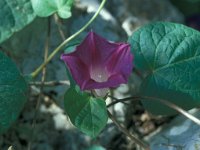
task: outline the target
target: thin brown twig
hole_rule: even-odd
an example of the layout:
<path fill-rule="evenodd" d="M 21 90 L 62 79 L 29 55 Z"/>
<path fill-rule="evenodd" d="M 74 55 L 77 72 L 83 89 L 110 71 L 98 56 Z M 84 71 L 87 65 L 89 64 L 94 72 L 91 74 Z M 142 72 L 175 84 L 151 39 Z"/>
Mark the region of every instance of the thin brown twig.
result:
<path fill-rule="evenodd" d="M 60 19 L 57 14 L 54 14 L 54 20 L 58 28 L 59 33 L 63 41 L 66 39 L 65 35 L 61 27 L 61 23 Z"/>
<path fill-rule="evenodd" d="M 143 99 L 148 100 L 152 100 L 160 102 L 169 107 L 173 109 L 186 117 L 191 120 L 195 123 L 199 125 L 200 125 L 200 120 L 189 113 L 180 107 L 164 99 L 162 99 L 154 97 L 142 96 L 130 97 L 123 99 L 118 99 L 111 96 L 108 97 L 113 98 L 116 100 L 108 105 L 106 106 L 109 107 L 119 102 L 122 102 L 132 100 L 139 100 Z"/>
<path fill-rule="evenodd" d="M 200 120 L 183 109 L 175 104 L 172 103 L 166 100 L 158 98 L 143 96 L 140 98 L 147 99 L 153 99 L 162 103 L 175 110 L 183 115 L 194 122 L 195 123 L 199 125 L 200 125 Z"/>
<path fill-rule="evenodd" d="M 99 7 L 91 19 L 82 27 L 76 32 L 72 35 L 63 41 L 59 46 L 54 49 L 52 53 L 48 56 L 47 61 L 43 62 L 36 70 L 31 73 L 31 77 L 34 78 L 41 72 L 44 67 L 45 66 L 49 63 L 58 52 L 69 42 L 75 38 L 87 28 L 96 18 L 99 14 L 101 10 L 102 10 L 104 6 L 107 1 L 108 0 L 102 0 L 102 1 Z"/>
<path fill-rule="evenodd" d="M 120 102 L 122 103 L 126 101 L 135 100 L 139 100 L 142 98 L 138 97 L 131 97 L 120 99 L 118 99 L 114 97 L 109 95 L 108 97 L 109 97 L 115 101 L 112 101 L 109 105 L 108 103 L 107 107 L 110 107 Z"/>
<path fill-rule="evenodd" d="M 70 83 L 68 80 L 64 80 L 62 81 L 51 81 L 43 82 L 43 83 L 39 81 L 35 82 L 30 82 L 29 84 L 31 85 L 40 86 L 44 85 L 42 86 L 55 86 L 64 85 L 68 85 L 69 87 Z"/>
<path fill-rule="evenodd" d="M 133 141 L 140 146 L 145 150 L 150 150 L 149 146 L 147 144 L 140 140 L 136 137 L 129 133 L 127 129 L 122 126 L 115 118 L 108 110 L 107 113 L 108 111 L 108 115 L 109 117 L 118 128 Z"/>
<path fill-rule="evenodd" d="M 41 102 L 42 97 L 43 87 L 45 81 L 46 73 L 46 66 L 45 66 L 42 71 L 42 76 L 40 89 L 40 93 L 37 100 L 35 111 L 32 124 L 32 135 L 30 136 L 33 136 L 34 131 L 36 124 L 37 117 L 39 109 L 39 106 Z M 50 26 L 51 22 L 50 19 L 51 19 L 49 16 L 47 26 L 48 26 L 47 31 L 47 35 L 45 43 L 44 56 L 44 63 L 47 60 L 48 56 L 49 49 L 50 33 Z M 31 140 L 28 145 L 28 150 L 31 150 L 32 144 L 32 137 Z"/>

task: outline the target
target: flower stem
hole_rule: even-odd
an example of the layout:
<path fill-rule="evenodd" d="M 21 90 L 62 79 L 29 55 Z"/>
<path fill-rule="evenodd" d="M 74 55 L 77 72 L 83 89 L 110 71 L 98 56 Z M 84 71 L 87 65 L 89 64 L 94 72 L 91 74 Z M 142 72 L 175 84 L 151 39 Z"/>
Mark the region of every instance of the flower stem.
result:
<path fill-rule="evenodd" d="M 109 111 L 107 111 L 108 113 L 109 118 L 110 118 L 117 127 L 126 135 L 133 141 L 137 144 L 141 146 L 144 150 L 150 150 L 149 146 L 145 143 L 136 137 L 132 135 L 132 134 L 128 132 L 128 130 L 121 125 Z"/>
<path fill-rule="evenodd" d="M 78 31 L 72 35 L 60 44 L 49 56 L 46 61 L 39 66 L 32 74 L 31 72 L 31 77 L 34 78 L 39 74 L 42 70 L 52 59 L 63 47 L 64 46 L 70 41 L 73 39 L 81 33 L 93 22 L 100 12 L 104 6 L 107 0 L 102 0 L 102 1 L 98 9 L 92 18 Z"/>
<path fill-rule="evenodd" d="M 122 99 L 118 99 L 114 97 L 110 96 L 107 96 L 113 99 L 115 99 L 115 101 L 114 101 L 108 105 L 106 106 L 109 107 L 119 102 L 123 102 L 133 100 L 133 101 L 135 100 L 139 100 L 143 99 L 146 100 L 150 100 L 157 101 L 169 107 L 170 108 L 174 109 L 176 111 L 189 119 L 195 123 L 200 126 L 200 120 L 196 117 L 192 115 L 182 108 L 175 104 L 170 102 L 170 101 L 165 100 L 167 99 L 156 98 L 158 97 L 141 96 L 130 97 Z"/>

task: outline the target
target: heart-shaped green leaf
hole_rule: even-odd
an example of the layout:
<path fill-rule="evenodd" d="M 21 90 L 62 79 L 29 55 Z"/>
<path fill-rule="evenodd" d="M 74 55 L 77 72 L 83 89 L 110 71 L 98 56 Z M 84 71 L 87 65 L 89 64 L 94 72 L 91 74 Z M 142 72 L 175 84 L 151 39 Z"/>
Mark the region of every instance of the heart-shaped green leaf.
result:
<path fill-rule="evenodd" d="M 1 52 L 0 53 L 0 134 L 4 133 L 11 125 L 16 120 L 26 101 L 27 97 L 28 86 L 23 77 L 18 70 L 15 64 L 6 56 Z"/>
<path fill-rule="evenodd" d="M 7 39 L 14 33 L 18 31 L 31 22 L 35 17 L 35 15 L 32 8 L 30 0 L 0 0 L 0 43 L 1 43 Z"/>
<path fill-rule="evenodd" d="M 33 8 L 36 14 L 41 17 L 47 17 L 53 14 L 53 13 L 57 13 L 61 18 L 66 18 L 64 19 L 71 17 L 71 7 L 73 3 L 73 0 L 31 0 Z"/>
<path fill-rule="evenodd" d="M 144 26 L 134 33 L 129 39 L 129 43 L 131 43 L 131 49 L 135 56 L 134 62 L 136 67 L 137 68 L 142 71 L 146 71 L 147 75 L 141 87 L 141 94 L 145 96 L 154 97 L 160 98 L 171 102 L 176 104 L 186 109 L 190 109 L 200 104 L 200 33 L 197 31 L 183 25 L 171 23 L 165 23 L 159 22 Z M 145 100 L 142 101 L 146 108 L 154 114 L 158 114 L 167 115 L 175 113 L 173 110 L 157 102 Z"/>
<path fill-rule="evenodd" d="M 99 98 L 95 98 L 91 97 L 86 93 L 81 92 L 77 92 L 77 90 L 73 88 L 71 88 L 66 92 L 64 101 L 65 107 L 65 109 L 72 123 L 79 129 L 86 134 L 92 137 L 96 137 L 105 126 L 107 122 L 108 118 L 106 105 L 105 101 Z"/>

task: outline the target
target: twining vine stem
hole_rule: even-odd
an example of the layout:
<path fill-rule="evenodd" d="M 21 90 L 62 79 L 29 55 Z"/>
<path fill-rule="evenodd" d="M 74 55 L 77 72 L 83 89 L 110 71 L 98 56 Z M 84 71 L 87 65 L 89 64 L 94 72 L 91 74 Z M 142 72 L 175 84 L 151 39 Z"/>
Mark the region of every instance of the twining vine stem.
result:
<path fill-rule="evenodd" d="M 60 19 L 57 14 L 54 14 L 54 20 L 57 25 L 59 33 L 63 41 L 66 39 L 65 35 L 62 29 L 61 28 L 61 23 Z"/>
<path fill-rule="evenodd" d="M 43 82 L 37 81 L 33 82 L 29 82 L 29 85 L 40 86 L 55 86 L 62 85 L 66 85 L 70 86 L 70 82 L 67 80 L 62 80 L 60 81 L 48 81 L 41 83 Z"/>
<path fill-rule="evenodd" d="M 117 127 L 126 135 L 128 136 L 126 137 L 128 137 L 137 144 L 141 146 L 144 150 L 150 150 L 149 146 L 147 144 L 140 140 L 136 137 L 134 135 L 130 134 L 128 130 L 121 125 L 109 111 L 107 111 L 108 113 L 109 118 L 110 118 Z"/>
<path fill-rule="evenodd" d="M 122 99 L 118 99 L 114 97 L 110 96 L 109 97 L 116 100 L 106 106 L 109 107 L 117 103 L 122 102 L 133 100 L 138 100 L 145 99 L 158 101 L 182 114 L 183 115 L 197 124 L 200 125 L 200 120 L 192 115 L 190 114 L 186 111 L 180 107 L 164 99 L 157 98 L 155 97 L 139 96 L 135 96 Z M 70 85 L 69 81 L 65 80 L 63 81 L 52 81 L 44 82 L 44 86 L 49 86 L 66 85 Z M 40 86 L 43 84 L 40 82 L 30 82 L 30 85 Z"/>
<path fill-rule="evenodd" d="M 34 78 L 39 74 L 52 59 L 68 42 L 72 40 L 85 30 L 95 19 L 97 17 L 104 6 L 107 0 L 102 0 L 102 1 L 98 9 L 92 18 L 79 30 L 61 43 L 45 60 L 35 71 L 31 73 L 31 77 Z M 178 106 L 172 103 L 165 100 L 159 98 L 143 96 L 138 96 L 140 97 L 132 97 L 124 99 L 114 99 L 117 100 L 107 106 L 109 107 L 119 102 L 122 102 L 130 100 L 148 99 L 158 101 L 164 104 L 180 113 L 191 120 L 199 125 L 200 125 L 200 120 L 188 113 L 184 110 Z M 149 150 L 149 149 L 148 145 L 147 145 L 132 135 L 119 123 L 116 120 L 109 111 L 108 114 L 111 119 L 122 131 L 124 133 L 138 144 L 144 148 L 145 150 Z M 45 85 L 44 84 L 44 80 L 43 78 L 41 86 Z M 46 73 L 43 73 L 43 77 L 44 75 Z M 54 83 L 52 84 L 56 84 L 58 83 Z M 59 82 L 58 84 L 60 84 Z M 113 98 L 112 96 L 111 98 Z"/>
<path fill-rule="evenodd" d="M 180 107 L 164 99 L 154 97 L 142 96 L 134 96 L 121 99 L 118 99 L 112 96 L 108 95 L 108 97 L 111 97 L 109 98 L 116 100 L 107 105 L 107 107 L 110 107 L 120 102 L 124 102 L 133 100 L 133 101 L 137 100 L 137 101 L 142 99 L 158 101 L 171 108 L 180 113 L 186 117 L 191 120 L 195 123 L 199 125 L 200 125 L 200 120 L 192 115 L 190 114 L 186 111 Z M 70 85 L 69 81 L 65 80 L 61 81 L 52 81 L 44 82 L 44 86 L 49 86 L 66 85 Z M 30 85 L 41 86 L 42 84 L 42 82 L 30 82 Z M 123 128 L 122 125 L 121 128 Z M 127 133 L 126 135 L 128 136 Z"/>
<path fill-rule="evenodd" d="M 114 101 L 108 105 L 106 106 L 109 107 L 119 102 L 123 102 L 133 100 L 142 100 L 140 99 L 156 101 L 160 102 L 169 107 L 173 109 L 186 117 L 191 120 L 195 123 L 199 125 L 200 125 L 200 120 L 186 111 L 180 107 L 164 99 L 154 97 L 144 96 L 140 96 L 130 97 L 122 99 L 118 99 L 112 96 L 108 96 L 111 98 L 116 100 Z"/>
<path fill-rule="evenodd" d="M 102 0 L 102 1 L 98 9 L 92 18 L 78 31 L 74 34 L 72 35 L 60 44 L 49 56 L 46 61 L 39 66 L 32 74 L 31 72 L 31 77 L 34 78 L 39 74 L 42 70 L 52 59 L 66 44 L 77 36 L 85 30 L 95 19 L 97 17 L 104 6 L 107 0 Z"/>

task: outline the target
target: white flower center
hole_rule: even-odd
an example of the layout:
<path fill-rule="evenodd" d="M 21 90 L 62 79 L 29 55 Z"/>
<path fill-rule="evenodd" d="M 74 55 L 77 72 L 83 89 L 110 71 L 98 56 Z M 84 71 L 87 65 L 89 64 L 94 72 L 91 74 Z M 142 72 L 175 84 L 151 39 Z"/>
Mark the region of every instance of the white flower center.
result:
<path fill-rule="evenodd" d="M 96 89 L 94 90 L 95 92 L 96 97 L 104 97 L 108 94 L 109 90 L 109 88 L 103 88 L 101 89 Z"/>
<path fill-rule="evenodd" d="M 94 68 L 92 69 L 91 70 L 90 75 L 92 79 L 96 81 L 97 82 L 103 82 L 107 81 L 108 77 L 108 73 L 107 73 L 106 69 L 100 68 Z"/>

